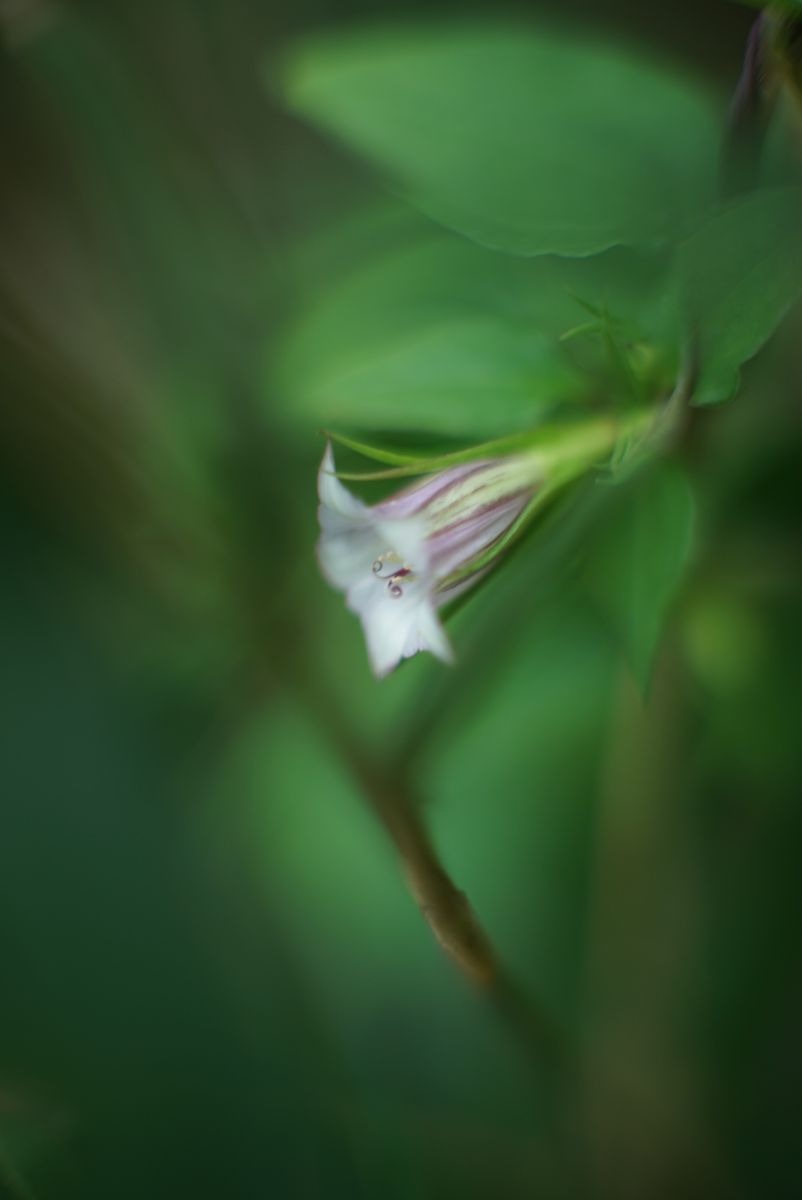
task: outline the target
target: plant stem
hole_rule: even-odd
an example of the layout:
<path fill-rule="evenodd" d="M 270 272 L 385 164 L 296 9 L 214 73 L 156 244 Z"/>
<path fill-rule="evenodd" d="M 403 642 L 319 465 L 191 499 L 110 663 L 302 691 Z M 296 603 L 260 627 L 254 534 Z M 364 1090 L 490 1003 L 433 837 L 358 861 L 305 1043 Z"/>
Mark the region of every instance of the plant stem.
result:
<path fill-rule="evenodd" d="M 436 851 L 421 812 L 422 807 L 407 772 L 399 768 L 388 773 L 386 759 L 379 763 L 367 752 L 334 701 L 324 693 L 317 672 L 299 669 L 299 662 L 284 660 L 280 665 L 286 681 L 290 682 L 355 778 L 363 798 L 395 847 L 407 887 L 440 946 L 468 981 L 479 988 L 512 1031 L 534 1065 L 539 1077 L 551 1081 L 562 1075 L 568 1059 L 567 1046 L 562 1031 L 515 980 L 463 892 L 454 883 Z M 287 636 L 276 639 L 278 645 L 298 646 L 303 643 L 287 631 Z"/>

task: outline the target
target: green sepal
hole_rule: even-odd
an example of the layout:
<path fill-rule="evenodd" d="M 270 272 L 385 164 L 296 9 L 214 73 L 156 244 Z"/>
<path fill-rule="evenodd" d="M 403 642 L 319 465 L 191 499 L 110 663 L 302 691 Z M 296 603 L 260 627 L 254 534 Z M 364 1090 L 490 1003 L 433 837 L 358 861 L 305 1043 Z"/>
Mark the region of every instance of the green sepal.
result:
<path fill-rule="evenodd" d="M 386 470 L 365 472 L 335 472 L 339 479 L 365 481 L 397 478 L 424 474 L 484 457 L 508 454 L 536 447 L 548 427 L 536 430 L 520 433 L 471 445 L 459 450 L 430 455 L 419 453 L 414 454 L 369 444 L 342 434 L 327 430 L 323 431 L 326 437 L 339 444 L 375 461 L 391 464 Z M 549 432 L 554 433 L 556 427 L 549 427 Z"/>

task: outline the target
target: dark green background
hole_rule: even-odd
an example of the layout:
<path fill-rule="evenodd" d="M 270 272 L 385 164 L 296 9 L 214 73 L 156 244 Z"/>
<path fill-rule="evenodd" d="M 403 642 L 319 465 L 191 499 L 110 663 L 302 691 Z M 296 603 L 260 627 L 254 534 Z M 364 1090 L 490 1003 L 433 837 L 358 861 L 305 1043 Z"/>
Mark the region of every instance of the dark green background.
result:
<path fill-rule="evenodd" d="M 449 624 L 461 663 L 452 673 L 421 655 L 379 686 L 370 678 L 358 626 L 316 573 L 314 476 L 323 445 L 314 424 L 290 419 L 272 369 L 299 294 L 315 294 L 352 254 L 348 242 L 321 240 L 326 216 L 375 183 L 309 128 L 282 112 L 264 84 L 264 67 L 290 34 L 376 10 L 369 4 L 185 3 L 5 5 L 0 80 L 0 414 L 2 581 L 0 585 L 0 1192 L 18 1200 L 216 1197 L 773 1197 L 797 1195 L 802 1168 L 798 1099 L 802 1061 L 802 781 L 799 314 L 748 367 L 732 404 L 695 411 L 668 472 L 681 472 L 695 498 L 694 547 L 643 700 L 606 599 L 621 583 L 615 551 L 630 537 L 625 498 L 576 504 L 566 554 L 559 529 L 527 543 Z M 521 1036 L 441 953 L 408 895 L 393 851 L 361 794 L 343 732 L 378 768 L 408 774 L 442 856 L 522 986 L 577 1047 L 571 1080 L 556 1088 Z M 732 3 L 561 5 L 562 16 L 699 74 L 725 100 L 735 82 L 752 13 Z"/>

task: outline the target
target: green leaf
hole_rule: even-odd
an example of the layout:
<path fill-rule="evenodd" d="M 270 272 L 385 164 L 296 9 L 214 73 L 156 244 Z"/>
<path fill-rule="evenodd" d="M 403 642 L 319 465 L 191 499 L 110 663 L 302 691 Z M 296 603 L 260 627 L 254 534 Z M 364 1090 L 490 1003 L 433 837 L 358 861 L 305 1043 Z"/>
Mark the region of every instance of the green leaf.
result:
<path fill-rule="evenodd" d="M 645 691 L 664 620 L 678 587 L 691 550 L 694 519 L 694 501 L 687 479 L 677 468 L 663 464 L 635 479 L 623 489 L 620 498 L 595 539 L 587 570 L 590 587 L 626 655 L 639 686 Z"/>
<path fill-rule="evenodd" d="M 306 396 L 325 419 L 346 425 L 398 429 L 421 429 L 456 434 L 467 430 L 488 433 L 533 424 L 558 401 L 576 396 L 582 388 L 576 372 L 548 341 L 532 331 L 510 328 L 494 317 L 459 320 L 455 319 L 410 332 L 383 347 L 377 356 L 343 364 L 328 377 L 314 383 Z"/>
<path fill-rule="evenodd" d="M 794 187 L 759 191 L 723 207 L 699 228 L 684 245 L 680 254 L 689 331 L 696 338 L 700 371 L 694 397 L 695 403 L 704 404 L 729 399 L 737 390 L 740 366 L 761 348 L 802 293 L 802 188 Z"/>
<path fill-rule="evenodd" d="M 669 236 L 708 199 L 717 151 L 716 117 L 708 98 L 688 79 L 595 40 L 584 40 L 528 26 L 462 24 L 381 29 L 303 40 L 289 54 L 284 73 L 284 94 L 290 107 L 332 133 L 391 178 L 411 201 L 437 220 L 490 247 L 521 255 L 555 253 L 582 256 L 619 244 L 653 243 Z"/>
<path fill-rule="evenodd" d="M 271 347 L 268 362 L 271 394 L 281 398 L 286 418 L 311 426 L 378 432 L 409 433 L 483 439 L 533 428 L 560 407 L 596 394 L 610 398 L 616 389 L 604 385 L 610 356 L 598 337 L 559 341 L 585 314 L 576 296 L 605 307 L 665 348 L 676 342 L 676 324 L 664 284 L 662 263 L 621 250 L 584 260 L 518 259 L 494 254 L 453 235 L 432 231 L 363 261 L 320 288 L 306 276 L 308 298 L 290 318 L 279 345 Z"/>

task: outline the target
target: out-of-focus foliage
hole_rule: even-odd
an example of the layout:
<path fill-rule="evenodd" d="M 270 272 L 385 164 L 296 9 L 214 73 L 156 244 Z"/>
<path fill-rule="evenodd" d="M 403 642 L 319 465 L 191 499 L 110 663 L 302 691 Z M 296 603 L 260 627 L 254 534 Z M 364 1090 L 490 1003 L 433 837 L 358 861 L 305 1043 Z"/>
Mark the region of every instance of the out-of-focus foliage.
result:
<path fill-rule="evenodd" d="M 553 252 L 583 256 L 615 245 L 659 240 L 701 207 L 709 197 L 716 133 L 714 108 L 691 84 L 596 41 L 584 44 L 578 36 L 558 36 L 549 28 L 451 24 L 441 28 L 407 26 L 307 42 L 296 49 L 285 68 L 286 90 L 293 108 L 314 118 L 394 176 L 416 203 L 443 223 L 497 249 L 529 255 Z"/>
<path fill-rule="evenodd" d="M 684 276 L 691 327 L 696 332 L 701 369 L 695 395 L 698 404 L 729 398 L 736 392 L 739 366 L 765 343 L 789 308 L 802 294 L 802 229 L 799 218 L 802 207 L 802 188 L 758 191 L 725 207 L 697 229 L 682 248 Z"/>
<path fill-rule="evenodd" d="M 531 427 L 554 413 L 560 406 L 603 393 L 605 387 L 622 391 L 622 379 L 611 377 L 611 362 L 590 339 L 562 341 L 561 337 L 587 322 L 588 314 L 581 301 L 605 306 L 630 337 L 676 340 L 677 319 L 665 286 L 666 265 L 622 251 L 579 261 L 548 257 L 522 260 L 492 253 L 453 236 L 415 227 L 385 241 L 388 248 L 362 262 L 357 256 L 329 287 L 316 290 L 303 307 L 274 367 L 277 392 L 285 400 L 288 420 L 354 428 L 419 431 L 456 436 L 493 436 Z"/>
<path fill-rule="evenodd" d="M 693 517 L 693 498 L 686 479 L 674 468 L 649 472 L 645 480 L 636 480 L 618 501 L 621 506 L 620 514 L 612 513 L 599 539 L 595 541 L 588 565 L 589 576 L 596 577 L 596 591 L 602 607 L 621 639 L 636 678 L 645 688 L 667 609 L 673 599 L 692 547 Z"/>
<path fill-rule="evenodd" d="M 719 133 L 754 13 L 724 1 L 539 5 L 515 31 L 477 38 L 455 6 L 396 9 L 411 33 L 353 32 L 369 5 L 49 2 L 2 4 L 0 259 L 0 546 L 0 1030 L 0 1192 L 18 1200 L 298 1197 L 791 1197 L 798 1191 L 802 876 L 800 449 L 799 257 L 792 125 L 775 118 L 751 194 L 722 203 L 712 195 Z M 420 654 L 379 685 L 369 674 L 359 626 L 317 574 L 314 481 L 325 427 L 398 460 L 596 418 L 614 421 L 666 400 L 680 371 L 695 368 L 695 401 L 735 398 L 730 405 L 673 407 L 660 453 L 631 447 L 552 499 L 507 559 L 447 615 L 459 661 L 451 670 Z M 572 1047 L 572 1069 L 556 1087 L 513 1011 L 468 984 L 429 935 L 376 806 L 385 788 L 402 790 L 458 887 L 465 890 L 530 1008 L 558 1027 Z M 337 463 L 356 472 L 375 466 L 344 446 Z M 370 499 L 396 485 L 386 480 L 353 486 Z M 310 122 L 284 109 L 286 80 Z"/>

